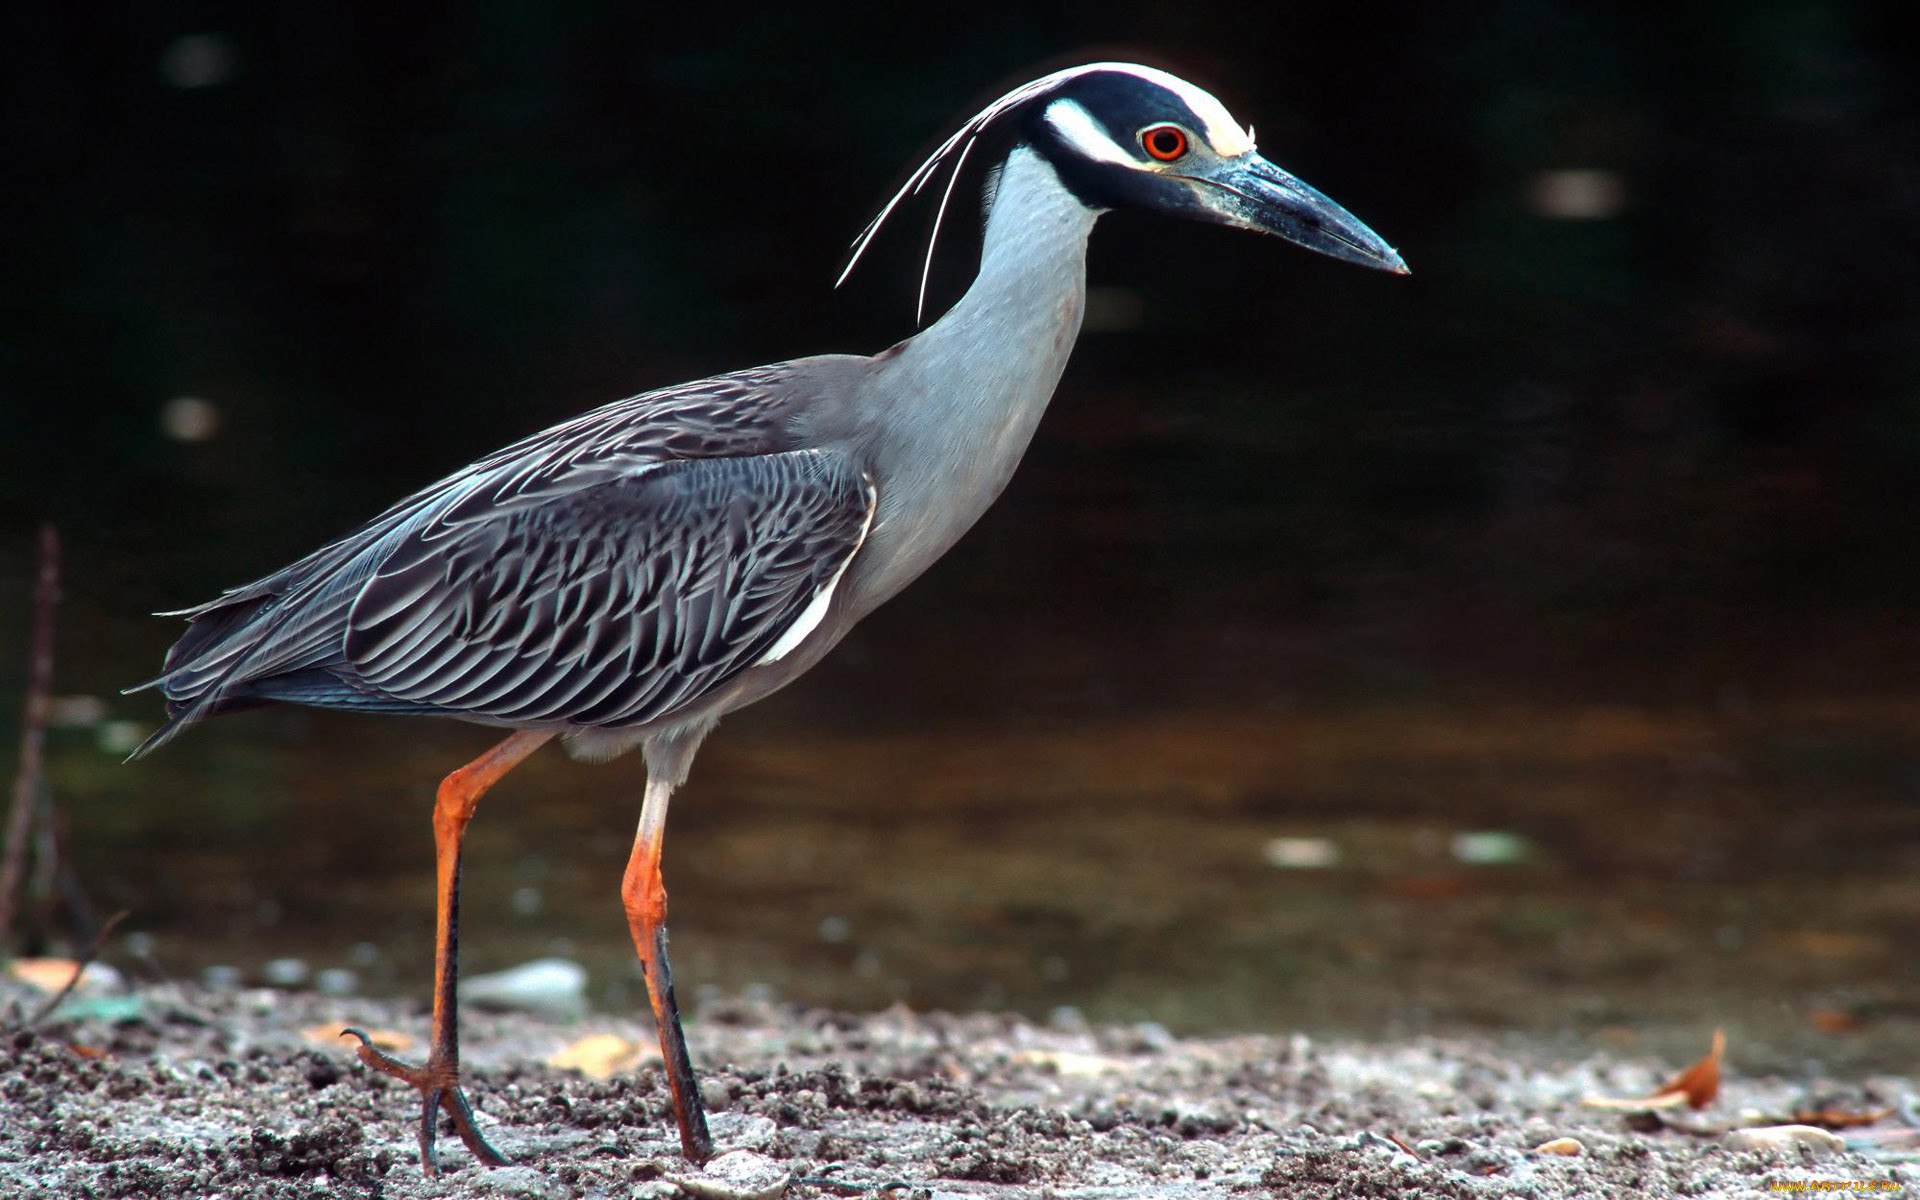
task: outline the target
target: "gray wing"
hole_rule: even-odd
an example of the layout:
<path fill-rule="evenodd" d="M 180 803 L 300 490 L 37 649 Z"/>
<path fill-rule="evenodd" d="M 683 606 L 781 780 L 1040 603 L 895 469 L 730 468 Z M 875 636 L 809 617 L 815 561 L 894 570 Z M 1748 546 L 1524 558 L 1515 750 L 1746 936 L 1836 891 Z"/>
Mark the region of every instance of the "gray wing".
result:
<path fill-rule="evenodd" d="M 170 650 L 156 685 L 168 699 L 169 720 L 137 754 L 153 749 L 197 719 L 269 699 L 410 713 L 442 710 L 354 685 L 333 672 L 345 666 L 344 641 L 359 595 L 402 547 L 417 544 L 451 548 L 480 544 L 467 540 L 512 527 L 520 537 L 542 509 L 587 515 L 587 495 L 606 485 L 603 503 L 618 504 L 622 489 L 661 467 L 685 462 L 775 457 L 791 449 L 785 418 L 793 403 L 832 377 L 831 358 L 778 364 L 659 390 L 610 404 L 500 450 L 400 502 L 364 527 L 281 570 L 183 613 L 191 625 Z"/>
<path fill-rule="evenodd" d="M 401 501 L 353 533 L 258 581 L 226 591 L 220 598 L 173 614 L 197 619 L 218 610 L 279 597 L 326 582 L 375 540 L 423 519 L 458 521 L 462 511 L 531 504 L 624 474 L 644 464 L 680 459 L 743 456 L 790 449 L 782 427 L 785 411 L 804 387 L 807 370 L 824 359 L 804 359 L 730 373 L 648 392 L 602 406 L 504 447 Z M 176 668 L 175 656 L 191 642 L 185 637 L 165 665 L 169 674 Z"/>
<path fill-rule="evenodd" d="M 436 711 L 525 725 L 631 726 L 654 720 L 697 700 L 771 655 L 816 601 L 823 603 L 865 536 L 875 500 L 871 483 L 845 456 L 824 450 L 666 463 L 533 507 L 415 534 L 397 545 L 360 591 L 346 617 L 340 662 L 329 672 L 358 691 Z"/>

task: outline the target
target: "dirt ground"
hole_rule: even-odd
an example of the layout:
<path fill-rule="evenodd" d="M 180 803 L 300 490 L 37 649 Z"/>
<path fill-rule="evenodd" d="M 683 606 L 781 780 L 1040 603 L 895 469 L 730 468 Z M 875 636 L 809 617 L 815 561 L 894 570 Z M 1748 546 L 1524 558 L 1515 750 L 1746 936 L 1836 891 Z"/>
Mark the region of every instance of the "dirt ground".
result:
<path fill-rule="evenodd" d="M 1176 1039 L 1158 1027 L 1087 1028 L 1069 1013 L 1044 1026 L 1013 1016 L 885 1013 L 854 1015 L 743 1001 L 707 1006 L 689 1032 L 720 1150 L 734 1152 L 715 1173 L 695 1173 L 678 1157 L 662 1079 L 651 1062 L 597 1079 L 547 1061 L 567 1048 L 596 1068 L 649 1037 L 646 1025 L 600 1016 L 565 1023 L 519 1014 L 465 1013 L 462 1045 L 482 1129 L 516 1164 L 489 1171 L 443 1134 L 441 1176 L 425 1178 L 414 1154 L 414 1093 L 361 1067 L 330 1031 L 347 1022 L 422 1038 L 426 1022 L 416 1007 L 295 992 L 164 986 L 89 1003 L 79 1014 L 0 1034 L 0 1194 L 9 1197 L 418 1197 L 937 1196 L 1018 1197 L 1746 1196 L 1807 1184 L 1877 1180 L 1882 1194 L 1920 1187 L 1914 1080 L 1744 1078 L 1732 1048 L 1721 1097 L 1706 1110 L 1655 1117 L 1583 1107 L 1584 1096 L 1646 1096 L 1681 1065 L 1594 1054 L 1576 1060 L 1508 1042 L 1428 1039 L 1377 1045 L 1266 1037 Z M 1773 1150 L 1740 1150 L 1729 1127 L 1765 1125 L 1821 1109 L 1886 1115 L 1831 1144 L 1814 1135 Z M 0 1014 L 29 1012 L 33 992 L 0 982 Z M 1540 1153 L 1534 1148 L 1560 1137 L 1578 1140 L 1578 1154 Z"/>

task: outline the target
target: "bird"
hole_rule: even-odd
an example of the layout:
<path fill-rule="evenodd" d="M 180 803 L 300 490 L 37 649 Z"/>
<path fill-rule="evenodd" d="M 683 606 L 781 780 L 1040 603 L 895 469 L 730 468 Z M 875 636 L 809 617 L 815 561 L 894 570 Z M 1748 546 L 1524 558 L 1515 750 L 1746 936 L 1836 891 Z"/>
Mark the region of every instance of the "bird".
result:
<path fill-rule="evenodd" d="M 790 684 L 952 547 L 1007 486 L 1059 382 L 1083 322 L 1088 238 L 1102 213 L 1131 209 L 1269 234 L 1355 265 L 1406 275 L 1401 255 L 1348 211 L 1257 153 L 1255 137 L 1212 93 L 1165 70 L 1132 62 L 1095 62 L 1050 72 L 999 95 L 939 143 L 855 238 L 840 285 L 903 203 L 940 192 L 920 276 L 920 310 L 943 221 L 970 158 L 977 162 L 984 230 L 971 285 L 938 319 L 879 354 L 811 356 L 670 386 L 611 403 L 511 444 L 403 499 L 350 534 L 261 579 L 174 614 L 188 621 L 155 679 L 167 716 L 138 757 L 206 718 L 270 703 L 454 718 L 511 732 L 439 783 L 432 818 L 436 852 L 436 941 L 431 1044 L 424 1064 L 401 1062 L 353 1028 L 362 1062 L 419 1090 L 421 1169 L 434 1175 L 440 1113 L 481 1163 L 508 1162 L 477 1130 L 458 1064 L 457 943 L 463 835 L 483 793 L 555 737 L 581 758 L 604 759 L 638 748 L 647 776 L 620 896 L 647 987 L 683 1156 L 698 1165 L 714 1151 L 674 995 L 661 864 L 668 805 L 719 718 Z"/>

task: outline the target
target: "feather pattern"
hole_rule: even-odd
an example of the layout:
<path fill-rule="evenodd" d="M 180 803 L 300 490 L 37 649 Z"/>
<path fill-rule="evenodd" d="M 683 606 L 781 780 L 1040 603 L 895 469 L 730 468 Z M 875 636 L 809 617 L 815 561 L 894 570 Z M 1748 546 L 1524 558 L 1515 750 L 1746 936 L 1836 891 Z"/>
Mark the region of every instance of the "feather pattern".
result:
<path fill-rule="evenodd" d="M 192 625 L 170 651 L 158 685 L 169 700 L 170 719 L 144 752 L 200 717 L 263 700 L 448 715 L 521 726 L 634 726 L 682 709 L 758 662 L 842 571 L 864 537 L 876 496 L 866 472 L 840 451 L 791 449 L 786 416 L 809 390 L 806 359 L 662 389 L 608 405 L 503 449 L 402 501 L 354 533 L 261 580 L 185 612 Z"/>

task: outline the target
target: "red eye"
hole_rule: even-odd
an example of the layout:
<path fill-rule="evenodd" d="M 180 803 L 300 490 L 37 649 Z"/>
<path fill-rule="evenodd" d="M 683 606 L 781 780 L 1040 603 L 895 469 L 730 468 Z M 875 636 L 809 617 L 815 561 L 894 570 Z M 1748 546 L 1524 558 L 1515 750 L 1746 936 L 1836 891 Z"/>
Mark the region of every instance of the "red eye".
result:
<path fill-rule="evenodd" d="M 1161 125 L 1144 130 L 1141 135 L 1142 144 L 1147 152 L 1153 159 L 1163 162 L 1171 162 L 1185 155 L 1188 148 L 1188 139 L 1184 130 L 1172 125 Z"/>

